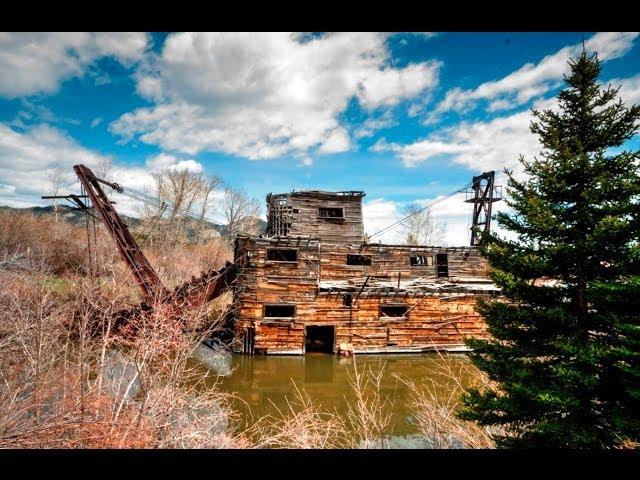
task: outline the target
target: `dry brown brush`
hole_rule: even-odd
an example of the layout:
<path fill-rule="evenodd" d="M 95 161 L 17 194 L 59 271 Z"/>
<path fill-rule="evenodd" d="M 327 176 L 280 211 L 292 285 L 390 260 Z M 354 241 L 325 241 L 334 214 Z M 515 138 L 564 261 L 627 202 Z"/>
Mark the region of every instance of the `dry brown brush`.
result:
<path fill-rule="evenodd" d="M 477 425 L 476 423 L 459 419 L 456 414 L 461 406 L 461 396 L 469 388 L 487 388 L 492 384 L 486 375 L 460 356 L 436 352 L 439 358 L 434 371 L 425 372 L 425 382 L 420 384 L 403 377 L 397 376 L 410 389 L 410 410 L 420 435 L 431 448 L 449 449 L 454 448 L 495 448 L 493 437 L 495 430 Z"/>

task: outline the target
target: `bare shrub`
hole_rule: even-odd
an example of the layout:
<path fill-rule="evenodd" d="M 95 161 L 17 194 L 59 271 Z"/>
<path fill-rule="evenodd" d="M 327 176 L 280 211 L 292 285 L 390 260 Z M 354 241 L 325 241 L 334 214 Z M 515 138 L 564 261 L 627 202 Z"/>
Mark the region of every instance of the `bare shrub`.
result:
<path fill-rule="evenodd" d="M 375 372 L 371 365 L 366 366 L 360 369 L 354 356 L 353 363 L 353 369 L 349 376 L 349 385 L 355 395 L 355 402 L 347 403 L 347 421 L 354 438 L 352 443 L 361 448 L 381 448 L 387 445 L 395 420 L 394 408 L 395 402 L 395 397 L 382 391 L 382 381 L 384 373 L 385 363 L 381 362 Z"/>
<path fill-rule="evenodd" d="M 300 390 L 294 383 L 296 395 L 293 400 L 287 399 L 288 410 L 283 412 L 273 404 L 278 414 L 264 416 L 257 420 L 245 433 L 246 437 L 250 438 L 254 448 L 298 448 L 302 449 L 321 448 L 327 449 L 334 448 L 344 448 L 349 441 L 349 437 L 344 420 L 337 413 L 322 411 L 320 406 L 316 405 L 306 392 Z"/>
<path fill-rule="evenodd" d="M 72 295 L 60 297 L 42 279 L 41 275 L 6 276 L 5 288 L 0 293 L 0 306 L 7 314 L 0 318 L 0 447 L 69 448 L 147 448 L 220 447 L 247 446 L 242 437 L 232 435 L 227 427 L 234 414 L 228 404 L 228 396 L 215 389 L 199 388 L 207 375 L 188 366 L 187 360 L 203 335 L 208 335 L 211 331 L 184 332 L 182 322 L 164 316 L 162 311 L 138 320 L 137 336 L 126 342 L 118 341 L 110 334 L 111 316 L 120 305 L 101 295 L 100 290 L 79 281 Z M 103 316 L 98 336 L 89 331 L 97 314 Z M 188 314 L 197 317 L 204 316 L 205 309 Z M 190 322 L 198 324 L 199 318 L 194 318 Z"/>
<path fill-rule="evenodd" d="M 214 238 L 205 244 L 199 245 L 192 244 L 184 245 L 166 245 L 162 247 L 148 248 L 147 257 L 166 286 L 173 287 L 181 284 L 193 276 L 198 276 L 204 271 L 221 268 L 227 261 L 233 260 L 233 253 L 227 242 L 220 238 Z"/>
<path fill-rule="evenodd" d="M 56 275 L 81 270 L 85 264 L 86 237 L 84 229 L 65 222 L 58 222 L 51 216 L 44 215 L 40 216 L 29 213 L 6 211 L 0 210 L 0 258 L 7 258 L 11 256 L 19 256 L 23 262 L 32 267 L 39 266 L 48 270 L 51 274 Z"/>
<path fill-rule="evenodd" d="M 474 367 L 470 362 L 460 361 L 457 357 L 436 352 L 440 360 L 436 365 L 436 371 L 429 372 L 427 384 L 417 385 L 413 381 L 397 376 L 399 380 L 409 387 L 411 394 L 410 406 L 412 414 L 421 436 L 433 448 L 496 448 L 493 439 L 494 430 L 480 426 L 473 422 L 459 419 L 455 414 L 461 405 L 460 399 L 463 392 L 472 387 L 481 388 L 490 386 L 490 381 L 484 373 Z"/>

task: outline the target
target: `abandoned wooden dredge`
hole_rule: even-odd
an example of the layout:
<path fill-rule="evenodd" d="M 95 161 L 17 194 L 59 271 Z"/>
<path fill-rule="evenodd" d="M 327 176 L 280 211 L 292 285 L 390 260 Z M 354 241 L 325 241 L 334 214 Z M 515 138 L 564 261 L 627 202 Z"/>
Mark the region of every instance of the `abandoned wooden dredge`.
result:
<path fill-rule="evenodd" d="M 235 257 L 240 267 L 234 290 L 234 328 L 237 340 L 234 351 L 249 354 L 301 354 L 312 351 L 336 352 L 347 347 L 352 353 L 388 353 L 417 352 L 439 349 L 451 351 L 464 350 L 464 336 L 484 336 L 485 324 L 475 308 L 476 297 L 500 294 L 488 277 L 488 265 L 475 246 L 478 237 L 472 234 L 472 246 L 452 247 L 393 245 L 366 242 L 363 227 L 361 191 L 330 192 L 318 191 L 299 191 L 267 196 L 268 222 L 266 235 L 260 237 L 238 236 L 235 247 Z M 493 171 L 473 179 L 474 225 L 489 228 L 491 204 L 498 199 L 493 194 Z"/>
<path fill-rule="evenodd" d="M 440 349 L 451 351 L 464 350 L 464 337 L 486 335 L 485 323 L 475 309 L 476 297 L 500 294 L 489 279 L 487 262 L 477 250 L 478 232 L 489 230 L 492 203 L 501 199 L 493 184 L 493 171 L 472 178 L 469 202 L 474 204 L 471 246 L 453 247 L 395 245 L 368 242 L 364 235 L 361 191 L 326 192 L 322 191 L 303 191 L 267 196 L 268 220 L 266 235 L 256 237 L 240 235 L 235 239 L 234 262 L 216 271 L 205 272 L 171 291 L 166 289 L 102 189 L 102 184 L 122 193 L 129 189 L 97 177 L 83 164 L 74 168 L 82 187 L 82 194 L 59 197 L 75 202 L 77 208 L 102 221 L 143 293 L 144 303 L 133 309 L 119 313 L 115 325 L 126 324 L 132 315 L 144 315 L 159 308 L 171 315 L 202 305 L 232 288 L 234 300 L 228 318 L 235 337 L 231 347 L 235 352 L 247 354 L 303 354 L 307 352 L 389 353 L 418 352 Z"/>

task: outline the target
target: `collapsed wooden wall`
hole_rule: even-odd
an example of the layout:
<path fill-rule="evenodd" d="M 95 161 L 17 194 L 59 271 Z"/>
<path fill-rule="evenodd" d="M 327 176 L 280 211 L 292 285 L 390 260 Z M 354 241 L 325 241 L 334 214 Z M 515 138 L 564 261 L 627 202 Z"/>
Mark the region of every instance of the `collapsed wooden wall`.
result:
<path fill-rule="evenodd" d="M 387 301 L 381 297 L 361 298 L 356 306 L 349 307 L 342 305 L 342 299 L 335 295 L 331 298 L 321 295 L 313 302 L 299 302 L 296 319 L 290 322 L 280 321 L 269 321 L 258 318 L 254 319 L 255 331 L 254 344 L 258 352 L 303 354 L 305 325 L 333 325 L 335 329 L 335 348 L 342 342 L 352 343 L 356 353 L 373 352 L 386 352 L 454 348 L 462 345 L 465 337 L 483 337 L 486 333 L 486 326 L 474 307 L 476 296 L 468 295 L 455 298 L 436 296 L 414 297 L 406 300 L 406 304 L 413 308 L 406 320 L 379 316 L 379 306 Z M 247 330 L 238 325 L 238 333 L 242 338 Z"/>
<path fill-rule="evenodd" d="M 305 325 L 335 325 L 335 344 L 351 342 L 358 351 L 396 350 L 436 346 L 445 347 L 461 345 L 465 336 L 481 336 L 485 334 L 485 324 L 474 308 L 477 294 L 465 292 L 465 287 L 460 287 L 454 292 L 409 291 L 405 289 L 377 288 L 373 282 L 361 288 L 367 276 L 394 279 L 400 274 L 402 280 L 422 278 L 430 280 L 435 288 L 444 283 L 450 285 L 467 278 L 488 280 L 486 260 L 473 247 L 451 248 L 372 245 L 352 246 L 344 244 L 331 244 L 308 238 L 261 238 L 239 237 L 236 246 L 236 257 L 243 267 L 234 292 L 234 326 L 239 340 L 236 350 L 254 349 L 258 352 L 281 353 L 303 353 Z M 295 318 L 288 320 L 264 318 L 264 304 L 294 304 L 296 309 Z M 405 304 L 411 309 L 406 319 L 385 318 L 380 316 L 380 304 Z M 298 262 L 269 261 L 267 251 L 273 249 L 296 249 Z M 437 253 L 447 253 L 449 262 L 449 277 L 438 278 L 435 262 Z M 357 253 L 373 257 L 371 266 L 346 265 L 346 254 Z M 325 291 L 321 284 L 328 280 L 344 281 L 338 292 Z M 410 256 L 425 255 L 429 262 L 424 266 L 410 266 Z M 358 300 L 351 306 L 344 305 L 344 294 L 348 291 Z M 242 342 L 247 334 L 252 335 L 251 342 Z"/>
<path fill-rule="evenodd" d="M 436 254 L 447 254 L 448 260 L 448 274 L 446 279 L 453 281 L 459 278 L 468 278 L 473 277 L 486 278 L 488 274 L 488 267 L 486 261 L 474 247 L 433 247 L 398 245 L 370 244 L 353 245 L 343 244 L 323 245 L 321 263 L 321 279 L 364 278 L 368 276 L 395 278 L 420 278 L 437 279 Z M 357 254 L 371 257 L 371 266 L 355 266 L 346 264 L 346 254 Z M 410 258 L 423 255 L 428 263 L 424 266 L 412 266 Z"/>
<path fill-rule="evenodd" d="M 328 243 L 346 243 L 361 244 L 364 236 L 361 201 L 364 194 L 360 192 L 342 192 L 338 193 L 322 192 L 293 192 L 288 194 L 272 195 L 267 196 L 267 206 L 269 214 L 267 232 L 267 236 L 289 236 L 294 237 L 305 236 L 318 239 Z M 320 207 L 325 208 L 338 208 L 343 209 L 344 214 L 343 218 L 322 218 L 319 214 Z"/>

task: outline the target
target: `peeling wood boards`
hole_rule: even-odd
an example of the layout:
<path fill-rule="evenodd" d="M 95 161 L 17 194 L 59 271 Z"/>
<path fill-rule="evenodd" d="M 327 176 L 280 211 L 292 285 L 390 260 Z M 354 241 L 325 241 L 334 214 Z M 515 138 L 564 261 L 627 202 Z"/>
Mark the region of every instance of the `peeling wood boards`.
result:
<path fill-rule="evenodd" d="M 487 277 L 488 268 L 485 260 L 473 247 L 453 248 L 334 244 L 306 237 L 253 238 L 239 237 L 236 246 L 236 256 L 244 262 L 235 290 L 235 330 L 241 339 L 255 328 L 253 342 L 238 342 L 244 353 L 254 353 L 241 345 L 250 345 L 260 352 L 279 353 L 303 351 L 306 325 L 335 325 L 335 344 L 346 342 L 352 343 L 356 352 L 414 350 L 434 348 L 460 348 L 466 336 L 486 337 L 486 325 L 474 308 L 477 295 L 486 296 L 499 294 Z M 264 307 L 268 304 L 295 304 L 295 318 L 273 321 L 264 318 Z M 268 248 L 297 248 L 297 263 L 267 261 Z M 380 317 L 380 304 L 405 304 L 410 308 L 407 318 Z M 346 254 L 354 251 L 372 255 L 372 266 L 346 266 Z M 434 260 L 436 255 L 443 252 L 448 254 L 450 277 L 438 278 Z M 410 256 L 420 253 L 433 261 L 426 266 L 410 266 Z M 344 292 L 355 294 L 361 290 L 360 294 L 350 307 L 344 304 Z M 401 272 L 400 289 L 397 283 L 397 272 Z M 370 279 L 362 289 L 368 275 Z"/>
<path fill-rule="evenodd" d="M 364 192 L 293 191 L 287 194 L 267 195 L 268 220 L 267 237 L 238 236 L 234 255 L 241 268 L 234 286 L 234 328 L 239 339 L 238 348 L 245 353 L 304 353 L 306 325 L 334 326 L 334 347 L 342 342 L 352 343 L 356 352 L 423 351 L 436 348 L 460 349 L 466 336 L 482 337 L 486 335 L 486 326 L 475 308 L 476 297 L 498 295 L 499 291 L 489 280 L 487 262 L 474 247 L 444 247 L 371 244 L 363 243 L 362 200 Z M 291 318 L 265 316 L 267 312 L 295 312 Z"/>

